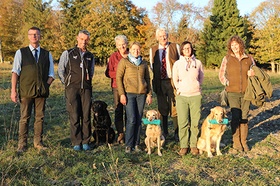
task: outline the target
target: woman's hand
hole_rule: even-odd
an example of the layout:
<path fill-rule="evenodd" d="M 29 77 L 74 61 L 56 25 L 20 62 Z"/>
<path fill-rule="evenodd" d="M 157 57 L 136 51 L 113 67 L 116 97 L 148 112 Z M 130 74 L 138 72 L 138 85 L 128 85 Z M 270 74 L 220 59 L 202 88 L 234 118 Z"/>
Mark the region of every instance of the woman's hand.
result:
<path fill-rule="evenodd" d="M 251 70 L 248 70 L 247 74 L 250 78 L 250 76 L 254 76 L 255 74 L 254 70 L 253 69 L 249 69 Z"/>
<path fill-rule="evenodd" d="M 120 98 L 120 103 L 123 103 L 121 104 L 126 105 L 127 104 L 127 100 L 125 95 L 121 95 Z"/>
<path fill-rule="evenodd" d="M 152 104 L 152 95 L 148 94 L 146 99 L 146 103 L 149 105 Z"/>

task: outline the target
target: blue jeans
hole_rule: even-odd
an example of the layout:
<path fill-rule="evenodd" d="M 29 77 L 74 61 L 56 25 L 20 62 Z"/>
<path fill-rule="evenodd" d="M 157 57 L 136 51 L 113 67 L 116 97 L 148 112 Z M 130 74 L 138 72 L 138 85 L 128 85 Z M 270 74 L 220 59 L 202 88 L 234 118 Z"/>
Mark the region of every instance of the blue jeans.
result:
<path fill-rule="evenodd" d="M 144 106 L 145 106 L 146 95 L 144 94 L 139 94 L 127 93 L 127 99 L 126 112 L 127 120 L 126 124 L 125 141 L 126 146 L 133 148 L 135 145 L 139 145 L 140 143 L 140 136 L 142 119 Z"/>

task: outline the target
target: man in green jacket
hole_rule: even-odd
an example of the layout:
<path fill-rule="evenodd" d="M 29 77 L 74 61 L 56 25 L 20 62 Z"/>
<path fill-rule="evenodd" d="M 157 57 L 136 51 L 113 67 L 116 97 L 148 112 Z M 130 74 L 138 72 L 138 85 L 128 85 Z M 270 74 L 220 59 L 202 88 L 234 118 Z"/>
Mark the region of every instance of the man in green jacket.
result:
<path fill-rule="evenodd" d="M 41 33 L 40 29 L 36 27 L 31 27 L 28 31 L 29 46 L 20 49 L 16 52 L 14 60 L 12 72 L 11 87 L 11 100 L 16 103 L 19 101 L 20 103 L 20 112 L 21 114 L 19 124 L 19 136 L 18 147 L 17 152 L 21 153 L 27 150 L 28 126 L 30 119 L 33 105 L 34 107 L 35 118 L 34 125 L 34 147 L 40 150 L 45 150 L 46 148 L 42 142 L 43 127 L 43 123 L 46 99 L 49 95 L 49 88 L 54 79 L 54 69 L 53 60 L 52 56 L 50 52 L 40 47 L 39 43 L 40 39 Z M 19 84 L 19 90 L 17 94 L 17 84 Z"/>

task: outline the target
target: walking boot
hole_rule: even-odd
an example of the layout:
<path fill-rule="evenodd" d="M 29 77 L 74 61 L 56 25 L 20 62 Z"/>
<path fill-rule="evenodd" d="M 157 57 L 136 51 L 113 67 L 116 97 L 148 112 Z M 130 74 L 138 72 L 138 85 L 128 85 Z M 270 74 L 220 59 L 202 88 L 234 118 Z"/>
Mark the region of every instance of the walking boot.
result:
<path fill-rule="evenodd" d="M 191 154 L 194 155 L 198 155 L 199 154 L 199 150 L 195 147 L 192 147 L 191 150 Z"/>
<path fill-rule="evenodd" d="M 240 136 L 241 142 L 244 152 L 248 152 L 249 150 L 249 148 L 247 144 L 248 129 L 248 125 L 247 123 L 244 123 L 240 124 Z"/>
<path fill-rule="evenodd" d="M 240 126 L 238 125 L 237 127 L 233 127 L 232 125 L 232 136 L 233 144 L 233 148 L 229 150 L 229 153 L 232 154 L 236 154 L 243 151 L 243 150 L 240 139 Z"/>
<path fill-rule="evenodd" d="M 186 155 L 189 149 L 187 148 L 181 148 L 179 152 L 177 153 L 181 156 L 182 156 Z"/>

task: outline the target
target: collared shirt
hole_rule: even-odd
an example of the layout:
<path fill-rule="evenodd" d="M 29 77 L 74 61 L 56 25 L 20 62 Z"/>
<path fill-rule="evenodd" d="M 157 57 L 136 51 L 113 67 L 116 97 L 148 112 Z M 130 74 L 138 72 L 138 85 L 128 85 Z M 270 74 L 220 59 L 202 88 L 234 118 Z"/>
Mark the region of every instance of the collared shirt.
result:
<path fill-rule="evenodd" d="M 168 42 L 167 46 L 163 47 L 165 46 L 160 45 L 160 44 L 158 45 L 159 55 L 160 62 L 162 62 L 162 55 L 164 48 L 166 48 L 165 55 L 166 53 L 166 64 L 167 78 L 171 78 L 172 76 L 172 70 L 170 65 L 169 56 L 169 48 L 170 42 Z M 150 65 L 151 69 L 153 69 L 153 65 L 152 60 L 153 62 L 152 55 L 152 48 L 150 48 Z M 178 44 L 176 44 L 177 49 L 178 53 L 179 55 L 180 53 L 180 48 Z"/>
<path fill-rule="evenodd" d="M 17 50 L 15 55 L 14 60 L 12 71 L 13 72 L 17 74 L 19 76 L 20 76 L 21 70 L 22 59 L 22 55 L 20 50 L 21 49 Z M 49 53 L 49 59 L 50 63 L 49 72 L 48 76 L 53 78 L 53 79 L 55 78 L 54 69 L 54 65 L 52 56 L 50 52 Z M 29 48 L 33 55 L 35 55 L 35 48 L 33 46 L 29 45 Z M 39 60 L 40 52 L 40 46 L 37 48 L 36 48 L 38 51 L 38 58 Z"/>

